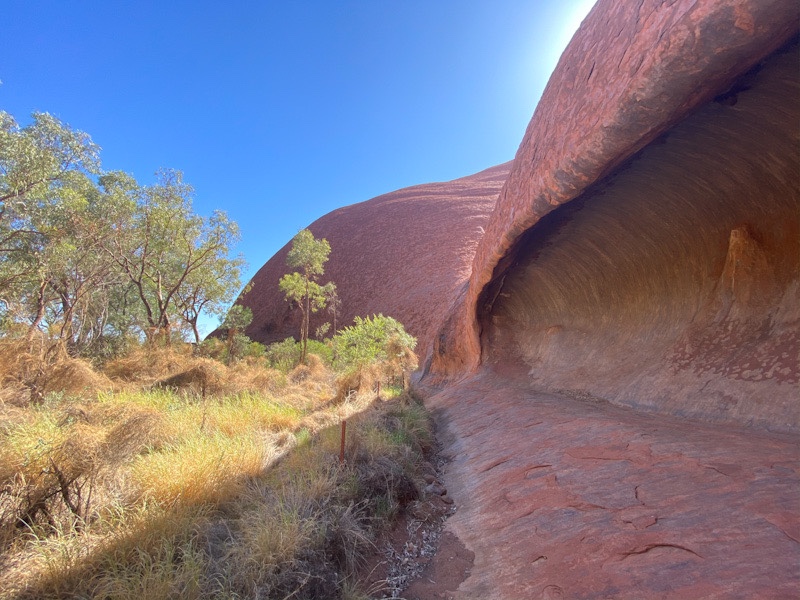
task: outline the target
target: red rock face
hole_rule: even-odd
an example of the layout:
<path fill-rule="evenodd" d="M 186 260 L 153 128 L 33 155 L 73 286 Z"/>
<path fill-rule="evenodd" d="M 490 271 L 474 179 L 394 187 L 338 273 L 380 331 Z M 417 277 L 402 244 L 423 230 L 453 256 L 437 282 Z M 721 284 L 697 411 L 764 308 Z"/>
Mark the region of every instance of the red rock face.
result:
<path fill-rule="evenodd" d="M 800 429 L 800 353 L 800 159 L 797 45 L 784 46 L 798 30 L 798 5 L 794 2 L 600 2 L 579 30 L 560 62 L 533 117 L 476 254 L 467 294 L 438 337 L 431 374 L 444 376 L 468 372 L 481 364 L 517 364 L 535 386 L 577 391 L 636 408 L 784 430 Z"/>
<path fill-rule="evenodd" d="M 433 338 L 467 279 L 474 250 L 508 172 L 508 163 L 451 182 L 422 185 L 404 189 L 334 211 L 313 222 L 309 228 L 317 238 L 326 238 L 332 247 L 323 280 L 336 282 L 342 305 L 337 327 L 350 324 L 354 316 L 367 316 L 379 313 L 397 318 L 418 340 L 417 352 L 422 360 L 432 347 Z M 279 278 L 289 270 L 285 263 L 289 243 L 258 271 L 252 282 L 252 289 L 239 301 L 253 311 L 253 322 L 246 332 L 252 339 L 268 343 L 299 335 L 299 314 L 291 310 L 278 286 Z M 319 324 L 330 320 L 330 314 L 319 312 L 311 322 L 312 333 Z"/>

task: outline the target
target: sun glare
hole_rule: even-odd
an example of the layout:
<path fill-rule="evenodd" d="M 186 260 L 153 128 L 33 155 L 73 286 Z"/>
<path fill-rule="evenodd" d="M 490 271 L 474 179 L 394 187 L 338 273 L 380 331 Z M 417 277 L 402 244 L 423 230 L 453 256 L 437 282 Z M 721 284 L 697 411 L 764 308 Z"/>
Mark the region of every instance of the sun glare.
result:
<path fill-rule="evenodd" d="M 558 37 L 557 51 L 560 56 L 580 26 L 582 22 L 595 4 L 597 0 L 575 0 L 569 3 L 570 7 L 564 10 L 565 17 L 561 28 L 561 32 Z"/>

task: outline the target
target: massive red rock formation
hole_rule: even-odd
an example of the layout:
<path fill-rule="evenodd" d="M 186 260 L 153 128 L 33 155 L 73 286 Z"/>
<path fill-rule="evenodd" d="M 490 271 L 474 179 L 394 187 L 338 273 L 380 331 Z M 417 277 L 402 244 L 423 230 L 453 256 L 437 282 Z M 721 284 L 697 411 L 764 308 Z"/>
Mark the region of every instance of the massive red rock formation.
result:
<path fill-rule="evenodd" d="M 562 57 L 529 126 L 476 255 L 467 293 L 438 339 L 433 371 L 448 374 L 474 370 L 479 363 L 518 362 L 536 385 L 594 395 L 616 403 L 681 415 L 789 430 L 800 428 L 798 337 L 800 316 L 800 197 L 797 123 L 799 119 L 797 45 L 785 46 L 798 29 L 797 4 L 791 1 L 599 2 Z"/>
<path fill-rule="evenodd" d="M 621 2 L 600 0 L 567 49 L 533 117 L 475 256 L 468 290 L 438 337 L 428 381 L 449 380 L 448 388 L 430 398 L 451 460 L 445 482 L 459 509 L 447 525 L 476 557 L 470 576 L 460 585 L 457 598 L 791 598 L 800 594 L 800 352 L 800 101 L 797 3 L 789 1 Z"/>
<path fill-rule="evenodd" d="M 800 53 L 797 43 L 800 6 L 793 0 L 599 0 L 565 51 L 533 116 L 490 218 L 486 218 L 507 168 L 485 172 L 478 207 L 463 199 L 478 182 L 466 177 L 442 199 L 429 197 L 436 186 L 420 186 L 338 211 L 312 225 L 312 232 L 329 238 L 342 263 L 330 268 L 353 314 L 382 311 L 402 319 L 420 339 L 422 355 L 430 354 L 422 384 L 447 386 L 427 400 L 440 423 L 440 437 L 451 460 L 445 482 L 459 509 L 448 526 L 475 556 L 473 569 L 456 594 L 457 598 L 792 598 L 800 593 L 800 155 Z M 247 301 L 257 315 L 253 337 L 272 340 L 293 332 L 276 289 L 285 251 L 271 260 Z"/>
<path fill-rule="evenodd" d="M 379 313 L 396 318 L 418 339 L 418 352 L 423 360 L 432 347 L 433 338 L 468 278 L 474 250 L 508 172 L 510 164 L 503 164 L 454 181 L 414 186 L 333 211 L 311 224 L 309 228 L 316 237 L 328 239 L 332 249 L 323 280 L 335 281 L 342 306 L 336 327 L 349 324 L 355 316 L 367 316 Z M 279 278 L 290 269 L 285 265 L 288 243 L 258 271 L 252 282 L 252 288 L 239 302 L 253 310 L 253 322 L 246 332 L 252 339 L 268 343 L 299 335 L 299 314 L 289 306 L 278 286 Z M 317 325 L 330 320 L 330 314 L 319 313 L 311 324 L 312 333 Z"/>

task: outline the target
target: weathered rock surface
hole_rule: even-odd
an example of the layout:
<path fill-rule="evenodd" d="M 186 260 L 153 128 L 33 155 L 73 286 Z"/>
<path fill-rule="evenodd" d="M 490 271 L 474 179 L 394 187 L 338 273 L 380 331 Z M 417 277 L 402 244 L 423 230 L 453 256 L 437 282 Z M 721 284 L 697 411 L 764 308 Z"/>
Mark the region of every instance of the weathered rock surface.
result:
<path fill-rule="evenodd" d="M 396 318 L 418 339 L 418 353 L 423 360 L 432 346 L 433 338 L 467 279 L 475 248 L 511 165 L 503 164 L 454 181 L 414 186 L 333 211 L 311 224 L 309 228 L 317 238 L 327 238 L 332 248 L 324 279 L 335 281 L 342 304 L 337 326 L 349 325 L 355 315 L 366 316 L 379 313 Z M 252 282 L 252 290 L 238 301 L 253 310 L 253 322 L 246 332 L 254 341 L 271 342 L 298 335 L 299 315 L 289 307 L 278 287 L 279 278 L 289 270 L 285 263 L 289 243 L 258 271 Z M 320 313 L 311 325 L 312 333 L 318 324 L 330 320 L 330 315 Z"/>
<path fill-rule="evenodd" d="M 749 599 L 754 598 L 796 598 L 800 589 L 800 443 L 796 435 L 763 434 L 739 427 L 701 424 L 532 390 L 529 383 L 486 372 L 435 395 L 429 402 L 444 430 L 445 453 L 450 455 L 445 481 L 458 509 L 446 526 L 475 556 L 470 576 L 460 585 L 455 599 L 548 599 L 565 598 L 633 600 L 659 598 Z"/>
<path fill-rule="evenodd" d="M 567 48 L 534 115 L 476 253 L 469 289 L 437 340 L 433 372 L 439 375 L 464 373 L 483 363 L 517 363 L 535 385 L 599 396 L 621 405 L 722 422 L 744 423 L 783 431 L 800 430 L 800 187 L 798 49 L 788 39 L 798 32 L 797 2 L 719 1 L 703 2 L 599 2 Z"/>

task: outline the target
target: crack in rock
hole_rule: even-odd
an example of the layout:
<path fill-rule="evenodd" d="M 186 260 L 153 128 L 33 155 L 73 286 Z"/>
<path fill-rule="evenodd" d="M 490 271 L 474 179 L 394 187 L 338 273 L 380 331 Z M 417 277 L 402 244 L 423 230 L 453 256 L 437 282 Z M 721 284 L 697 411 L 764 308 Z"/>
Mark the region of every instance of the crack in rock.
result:
<path fill-rule="evenodd" d="M 649 544 L 643 547 L 622 554 L 622 561 L 632 556 L 641 555 L 645 554 L 655 549 L 662 548 L 667 548 L 681 550 L 697 556 L 699 558 L 703 559 L 705 558 L 689 548 L 677 544 L 661 543 L 654 544 Z"/>

